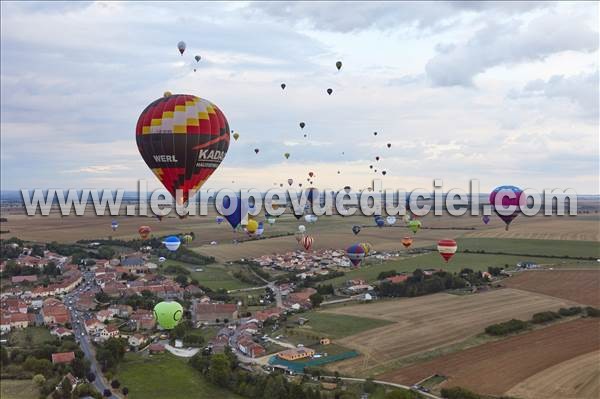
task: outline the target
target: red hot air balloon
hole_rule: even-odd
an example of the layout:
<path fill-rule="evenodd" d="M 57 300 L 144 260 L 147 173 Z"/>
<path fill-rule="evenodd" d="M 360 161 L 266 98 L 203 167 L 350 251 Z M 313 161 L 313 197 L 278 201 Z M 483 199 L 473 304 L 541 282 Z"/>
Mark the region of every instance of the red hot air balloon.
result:
<path fill-rule="evenodd" d="M 440 254 L 444 259 L 447 262 L 453 257 L 457 250 L 457 244 L 455 240 L 449 239 L 444 240 L 440 240 L 437 245 L 437 249 Z"/>
<path fill-rule="evenodd" d="M 412 244 L 413 242 L 413 238 L 409 236 L 407 236 L 402 238 L 401 242 L 404 247 L 408 249 Z"/>
<path fill-rule="evenodd" d="M 138 232 L 141 238 L 145 240 L 149 235 L 151 231 L 151 228 L 148 226 L 140 226 L 138 230 Z"/>
<path fill-rule="evenodd" d="M 174 198 L 177 190 L 182 190 L 183 195 L 180 201 L 185 204 L 188 200 L 191 192 L 199 190 L 219 166 L 226 155 L 230 140 L 230 131 L 228 123 L 224 115 L 218 107 L 209 101 L 190 95 L 165 93 L 164 97 L 156 100 L 146 107 L 139 117 L 136 128 L 136 141 L 142 158 Z"/>
<path fill-rule="evenodd" d="M 301 244 L 306 251 L 310 251 L 312 248 L 314 240 L 312 236 L 306 235 L 301 240 Z"/>
<path fill-rule="evenodd" d="M 522 191 L 520 188 L 513 186 L 500 186 L 493 190 L 489 197 L 489 201 L 493 208 L 495 213 L 504 221 L 506 225 L 505 229 L 508 230 L 511 222 L 519 215 L 522 196 L 521 197 Z M 507 208 L 513 205 L 515 209 L 511 212 L 507 209 L 503 212 L 501 208 Z M 495 204 L 498 196 L 499 203 Z"/>
<path fill-rule="evenodd" d="M 308 175 L 312 178 L 314 176 L 314 172 L 309 172 Z"/>
<path fill-rule="evenodd" d="M 346 254 L 354 266 L 359 266 L 362 261 L 366 255 L 365 248 L 362 244 L 358 243 L 351 245 L 346 251 Z"/>

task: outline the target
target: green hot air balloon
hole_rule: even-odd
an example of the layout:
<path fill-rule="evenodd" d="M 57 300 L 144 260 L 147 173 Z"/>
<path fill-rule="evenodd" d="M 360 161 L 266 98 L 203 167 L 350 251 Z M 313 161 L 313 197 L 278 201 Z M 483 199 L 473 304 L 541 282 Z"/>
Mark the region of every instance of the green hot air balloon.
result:
<path fill-rule="evenodd" d="M 422 226 L 422 225 L 421 221 L 417 220 L 411 220 L 408 224 L 409 229 L 414 233 L 416 234 L 418 231 Z"/>
<path fill-rule="evenodd" d="M 169 330 L 173 329 L 179 322 L 182 318 L 183 314 L 183 307 L 178 302 L 172 301 L 163 301 L 154 306 L 154 315 L 155 319 L 160 326 L 164 329 Z"/>

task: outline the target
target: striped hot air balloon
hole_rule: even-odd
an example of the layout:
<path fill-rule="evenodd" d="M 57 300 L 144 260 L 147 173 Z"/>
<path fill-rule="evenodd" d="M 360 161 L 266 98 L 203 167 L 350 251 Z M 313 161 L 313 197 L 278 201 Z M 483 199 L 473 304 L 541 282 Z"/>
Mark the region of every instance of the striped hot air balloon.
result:
<path fill-rule="evenodd" d="M 510 223 L 520 214 L 520 206 L 524 205 L 520 202 L 525 199 L 520 188 L 513 186 L 500 186 L 490 193 L 489 201 L 493 208 L 495 213 L 503 220 L 506 225 L 505 228 L 508 231 Z M 515 207 L 512 211 L 508 207 Z M 495 204 L 497 200 L 499 204 Z"/>
<path fill-rule="evenodd" d="M 407 236 L 402 238 L 401 242 L 404 247 L 408 249 L 412 244 L 413 242 L 413 238 L 409 236 Z"/>
<path fill-rule="evenodd" d="M 350 260 L 354 266 L 359 266 L 362 261 L 366 255 L 366 250 L 364 244 L 358 243 L 357 243 L 347 248 L 346 253 L 347 256 Z"/>
<path fill-rule="evenodd" d="M 151 231 L 151 228 L 148 226 L 140 226 L 138 230 L 138 232 L 141 238 L 145 240 L 149 235 Z"/>
<path fill-rule="evenodd" d="M 453 257 L 457 250 L 457 244 L 455 240 L 449 239 L 439 240 L 437 245 L 437 249 L 440 254 L 444 259 L 447 262 Z"/>
<path fill-rule="evenodd" d="M 310 251 L 312 248 L 314 240 L 312 236 L 306 235 L 301 240 L 301 244 L 306 251 Z"/>

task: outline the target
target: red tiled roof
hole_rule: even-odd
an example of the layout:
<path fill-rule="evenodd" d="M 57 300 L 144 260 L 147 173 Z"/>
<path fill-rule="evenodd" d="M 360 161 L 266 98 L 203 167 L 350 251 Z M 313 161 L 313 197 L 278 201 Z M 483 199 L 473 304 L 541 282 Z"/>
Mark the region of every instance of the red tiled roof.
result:
<path fill-rule="evenodd" d="M 52 362 L 53 364 L 62 363 L 69 363 L 74 360 L 75 357 L 74 352 L 70 351 L 72 352 L 54 353 L 52 355 Z"/>

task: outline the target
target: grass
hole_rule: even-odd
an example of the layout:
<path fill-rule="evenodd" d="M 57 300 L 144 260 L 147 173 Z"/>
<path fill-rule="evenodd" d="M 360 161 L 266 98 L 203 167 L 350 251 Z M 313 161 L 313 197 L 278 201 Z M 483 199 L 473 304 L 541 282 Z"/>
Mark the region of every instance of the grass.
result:
<path fill-rule="evenodd" d="M 32 381 L 33 380 L 11 380 L 3 379 L 0 384 L 0 396 L 3 399 L 36 399 L 39 397 L 39 393 L 38 389 Z"/>
<path fill-rule="evenodd" d="M 392 323 L 388 321 L 353 316 L 332 314 L 323 312 L 311 311 L 294 316 L 290 321 L 295 322 L 300 317 L 306 318 L 310 321 L 298 329 L 335 339 L 357 334 L 364 331 L 390 324 Z"/>
<path fill-rule="evenodd" d="M 121 382 L 121 386 L 125 386 L 129 388 L 128 398 L 134 399 L 168 398 L 172 399 L 240 398 L 235 394 L 212 385 L 207 381 L 195 370 L 187 364 L 187 360 L 179 358 L 167 353 L 150 357 L 140 354 L 127 353 L 124 361 L 119 367 L 119 371 L 116 378 Z"/>
<path fill-rule="evenodd" d="M 27 347 L 38 346 L 43 344 L 47 342 L 54 342 L 57 338 L 51 335 L 49 329 L 42 327 L 27 327 L 29 328 L 13 330 L 8 337 L 8 342 L 10 346 L 21 347 Z"/>
<path fill-rule="evenodd" d="M 529 239 L 507 239 L 485 238 L 462 238 L 458 240 L 459 250 L 462 251 L 466 250 L 473 251 L 500 252 L 510 254 L 529 254 L 529 256 L 534 256 L 538 255 L 551 256 L 590 257 L 596 258 L 600 257 L 600 249 L 598 242 L 592 241 L 543 240 Z"/>
<path fill-rule="evenodd" d="M 170 265 L 178 265 L 186 268 L 191 272 L 189 276 L 190 278 L 198 280 L 200 284 L 213 290 L 223 289 L 230 290 L 250 287 L 253 286 L 241 281 L 233 276 L 233 271 L 239 270 L 239 265 L 227 265 L 227 266 L 219 264 L 201 265 L 195 265 L 173 260 L 166 260 L 160 269 L 162 269 Z M 195 269 L 202 269 L 202 272 L 196 272 Z"/>

